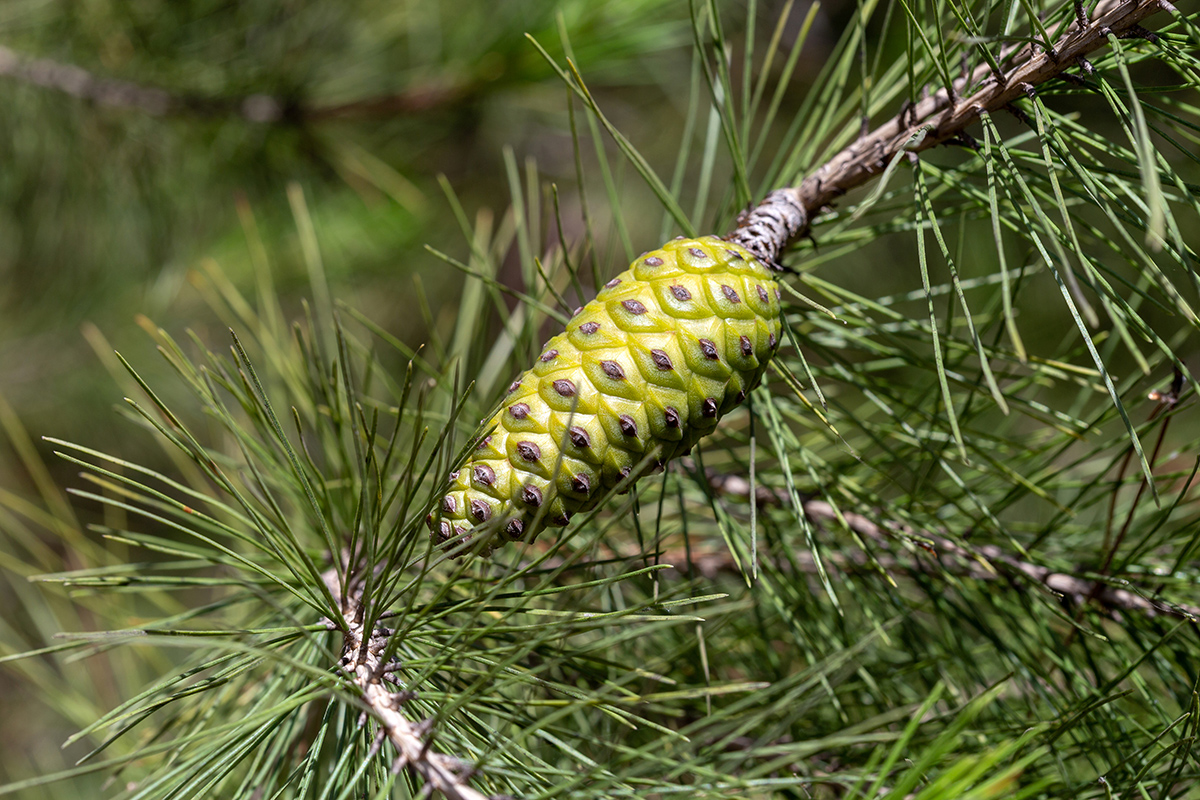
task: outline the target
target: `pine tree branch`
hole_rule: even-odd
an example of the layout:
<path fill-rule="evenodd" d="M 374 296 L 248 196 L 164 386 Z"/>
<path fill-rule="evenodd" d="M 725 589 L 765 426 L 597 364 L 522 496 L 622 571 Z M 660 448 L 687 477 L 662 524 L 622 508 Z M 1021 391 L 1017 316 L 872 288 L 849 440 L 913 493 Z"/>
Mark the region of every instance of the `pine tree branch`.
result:
<path fill-rule="evenodd" d="M 383 661 L 392 631 L 379 626 L 368 632 L 365 622 L 367 616 L 362 601 L 363 583 L 350 580 L 345 598 L 340 596 L 340 582 L 337 570 L 329 570 L 322 577 L 336 600 L 340 600 L 345 625 L 341 665 L 359 689 L 361 698 L 371 711 L 386 738 L 391 741 L 398 754 L 394 770 L 407 768 L 422 776 L 430 792 L 437 792 L 449 800 L 492 800 L 466 783 L 474 767 L 458 758 L 436 752 L 432 748 L 432 730 L 427 723 L 411 721 L 401 710 L 404 703 L 411 699 L 411 694 L 405 691 L 392 691 L 385 684 L 393 666 Z"/>
<path fill-rule="evenodd" d="M 1090 19 L 1080 4 L 1075 20 L 1047 31 L 1055 45 L 1021 45 L 1002 55 L 999 63 L 1012 62 L 1006 73 L 997 73 L 986 63 L 904 110 L 896 117 L 855 141 L 809 175 L 797 186 L 774 190 L 752 211 L 743 217 L 728 239 L 744 246 L 769 265 L 776 265 L 780 255 L 791 242 L 808 234 L 812 221 L 839 196 L 882 175 L 893 160 L 905 153 L 914 154 L 944 143 L 966 138 L 966 128 L 982 116 L 999 111 L 1075 65 L 1086 65 L 1086 55 L 1110 43 L 1109 36 L 1145 36 L 1140 23 L 1151 15 L 1173 7 L 1165 0 L 1102 0 Z M 976 86 L 982 87 L 964 98 L 963 93 Z"/>
<path fill-rule="evenodd" d="M 238 117 L 248 122 L 260 124 L 314 122 L 348 118 L 375 118 L 422 112 L 454 102 L 470 92 L 471 86 L 463 84 L 431 84 L 335 104 L 307 106 L 293 100 L 262 93 L 225 97 L 173 92 L 160 87 L 98 76 L 80 67 L 47 59 L 33 59 L 0 45 L 0 76 L 57 91 L 102 106 L 135 110 L 155 116 Z"/>
<path fill-rule="evenodd" d="M 1063 573 L 1014 557 L 998 546 L 987 544 L 967 549 L 940 533 L 914 529 L 902 523 L 878 524 L 865 515 L 853 512 L 838 513 L 828 502 L 813 499 L 802 502 L 805 517 L 818 525 L 843 523 L 862 538 L 885 547 L 901 536 L 928 544 L 935 561 L 893 559 L 882 565 L 904 571 L 913 570 L 934 574 L 945 571 L 979 580 L 995 580 L 1007 575 L 1011 577 L 1023 576 L 1060 595 L 1083 601 L 1090 599 L 1111 610 L 1167 615 L 1200 623 L 1200 606 L 1167 603 L 1136 592 L 1118 588 L 1104 582 Z M 710 485 L 717 493 L 749 499 L 750 483 L 742 476 L 721 474 L 709 470 L 708 475 Z M 702 572 L 712 574 L 719 570 L 738 568 L 727 549 L 706 557 L 698 565 Z M 789 502 L 787 493 L 759 486 L 755 495 L 757 505 L 783 505 Z M 846 569 L 866 567 L 865 557 L 860 563 L 843 558 L 839 565 Z M 673 555 L 686 560 L 686 553 L 664 554 L 663 559 L 670 562 Z M 806 563 L 802 556 L 797 563 Z"/>

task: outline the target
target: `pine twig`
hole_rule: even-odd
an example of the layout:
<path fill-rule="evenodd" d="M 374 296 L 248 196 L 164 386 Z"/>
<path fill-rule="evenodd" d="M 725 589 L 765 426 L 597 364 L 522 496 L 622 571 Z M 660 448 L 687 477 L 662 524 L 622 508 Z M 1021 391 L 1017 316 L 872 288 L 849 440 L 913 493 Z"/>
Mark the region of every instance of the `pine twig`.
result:
<path fill-rule="evenodd" d="M 335 104 L 307 106 L 290 99 L 262 93 L 225 97 L 173 92 L 160 87 L 98 76 L 78 66 L 47 59 L 33 59 L 0 45 L 0 76 L 57 91 L 98 105 L 139 111 L 154 116 L 238 117 L 250 123 L 266 124 L 327 121 L 333 119 L 386 117 L 420 112 L 452 103 L 470 92 L 471 86 L 463 84 L 432 84 L 414 87 L 398 92 L 367 97 Z"/>
<path fill-rule="evenodd" d="M 1006 552 L 999 546 L 987 544 L 968 549 L 939 533 L 915 529 L 900 523 L 880 525 L 865 515 L 853 512 L 842 512 L 840 516 L 828 502 L 813 499 L 801 502 L 805 516 L 816 524 L 843 523 L 858 535 L 877 544 L 886 545 L 902 536 L 927 544 L 938 561 L 895 562 L 886 566 L 930 572 L 948 570 L 979 580 L 994 580 L 1002 576 L 996 567 L 1011 576 L 1023 576 L 1060 595 L 1094 601 L 1111 610 L 1167 615 L 1200 623 L 1200 606 L 1167 603 L 1135 592 L 1115 587 L 1103 581 L 1078 577 L 1022 560 Z M 710 485 L 719 494 L 749 498 L 750 483 L 741 476 L 720 474 L 711 471 L 707 474 Z M 760 505 L 782 505 L 790 502 L 787 493 L 759 486 L 754 501 Z M 718 561 L 709 560 L 701 566 L 703 571 L 737 568 L 727 550 L 717 555 Z M 843 567 L 860 566 L 846 562 Z M 952 565 L 948 563 L 950 558 L 956 559 Z"/>
<path fill-rule="evenodd" d="M 378 626 L 368 633 L 362 598 L 363 584 L 350 580 L 345 597 L 340 597 L 340 582 L 337 570 L 329 570 L 323 576 L 324 581 L 341 605 L 345 625 L 341 664 L 358 688 L 362 699 L 398 753 L 395 769 L 409 768 L 422 777 L 430 791 L 439 793 L 449 800 L 493 800 L 488 796 L 471 787 L 466 780 L 474 768 L 459 758 L 433 751 L 429 725 L 422 722 L 412 722 L 400 709 L 411 696 L 406 691 L 392 691 L 385 684 L 390 665 L 383 661 L 391 631 Z"/>
<path fill-rule="evenodd" d="M 798 186 L 776 189 L 739 222 L 738 228 L 726 238 L 747 248 L 768 265 L 777 264 L 780 255 L 791 242 L 808 234 L 813 219 L 841 195 L 882 175 L 894 158 L 903 152 L 916 153 L 965 136 L 967 127 L 985 114 L 998 112 L 1078 63 L 1086 63 L 1086 55 L 1106 45 L 1110 36 L 1142 35 L 1141 21 L 1171 6 L 1164 0 L 1103 0 L 1091 15 L 1082 14 L 1046 33 L 1057 42 L 1050 47 L 1021 46 L 1006 54 L 1017 62 L 1004 74 L 994 73 L 990 65 L 983 64 L 945 88 L 907 107 L 898 115 L 852 143 L 806 177 Z M 963 94 L 974 86 L 982 86 L 967 98 Z"/>

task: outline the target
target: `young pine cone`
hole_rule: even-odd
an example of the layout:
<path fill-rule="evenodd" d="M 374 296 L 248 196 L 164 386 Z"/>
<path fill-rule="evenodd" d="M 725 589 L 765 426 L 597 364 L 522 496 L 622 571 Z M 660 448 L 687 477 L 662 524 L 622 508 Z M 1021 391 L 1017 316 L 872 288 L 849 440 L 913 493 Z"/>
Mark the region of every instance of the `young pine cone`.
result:
<path fill-rule="evenodd" d="M 639 258 L 570 319 L 566 331 L 547 342 L 535 366 L 513 383 L 500 410 L 481 426 L 488 434 L 452 478 L 438 513 L 427 520 L 438 543 L 472 533 L 488 537 L 487 550 L 507 541 L 533 537 L 545 526 L 563 527 L 574 514 L 590 510 L 627 477 L 635 478 L 688 451 L 757 385 L 781 338 L 780 294 L 772 272 L 743 247 L 711 236 L 693 240 L 677 239 Z"/>

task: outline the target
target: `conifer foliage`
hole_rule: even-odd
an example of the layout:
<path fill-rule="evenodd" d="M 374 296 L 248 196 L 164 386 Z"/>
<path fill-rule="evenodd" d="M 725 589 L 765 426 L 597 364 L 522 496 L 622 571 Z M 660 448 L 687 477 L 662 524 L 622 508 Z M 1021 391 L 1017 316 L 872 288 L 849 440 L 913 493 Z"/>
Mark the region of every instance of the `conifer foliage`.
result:
<path fill-rule="evenodd" d="M 444 203 L 467 243 L 432 241 L 424 258 L 454 280 L 442 295 L 396 288 L 396 302 L 426 322 L 421 343 L 399 336 L 332 292 L 317 198 L 296 183 L 285 191 L 312 299 L 286 309 L 271 268 L 294 235 L 263 238 L 252 208 L 240 208 L 250 256 L 196 269 L 190 279 L 231 338 L 146 324 L 170 376 L 99 348 L 128 398 L 119 424 L 163 446 L 164 458 L 143 463 L 62 438 L 47 441 L 80 475 L 67 502 L 53 485 L 17 418 L 0 402 L 0 425 L 40 491 L 40 501 L 0 492 L 5 589 L 20 605 L 0 629 L 0 668 L 69 726 L 69 764 L 15 764 L 0 755 L 4 794 L 129 798 L 830 798 L 1188 798 L 1200 791 L 1200 507 L 1196 495 L 1200 430 L 1193 417 L 1200 233 L 1200 12 L 1160 0 L 1101 0 L 1097 3 L 867 0 L 832 8 L 691 1 L 686 5 L 571 3 L 521 44 L 521 74 L 554 88 L 566 175 L 505 153 L 508 210 L 470 214 L 449 180 Z M 123 82 L 3 52 L 0 72 L 29 86 L 190 126 L 219 114 L 315 136 L 354 137 L 355 117 L 394 114 L 408 92 L 321 105 L 266 92 L 203 102 L 152 83 Z M 647 76 L 663 78 L 650 110 L 681 107 L 668 152 L 620 104 Z M 358 146 L 353 179 L 403 204 L 412 187 Z M 451 107 L 488 91 L 489 58 L 478 57 L 439 101 Z M 511 31 L 504 4 L 497 4 L 495 30 Z"/>

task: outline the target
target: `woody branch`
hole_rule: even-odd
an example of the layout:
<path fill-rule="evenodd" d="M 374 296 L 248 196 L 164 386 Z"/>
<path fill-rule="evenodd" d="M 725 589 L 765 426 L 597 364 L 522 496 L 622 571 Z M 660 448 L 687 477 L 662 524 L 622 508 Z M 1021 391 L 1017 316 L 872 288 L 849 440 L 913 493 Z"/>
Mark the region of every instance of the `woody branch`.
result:
<path fill-rule="evenodd" d="M 997 112 L 1072 67 L 1086 63 L 1086 56 L 1109 43 L 1109 36 L 1121 37 L 1141 33 L 1140 23 L 1153 14 L 1171 8 L 1167 0 L 1102 0 L 1090 19 L 1079 5 L 1076 19 L 1047 31 L 1052 46 L 1024 45 L 1001 55 L 1001 73 L 986 63 L 910 107 L 852 143 L 806 177 L 798 186 L 773 190 L 727 238 L 747 248 L 768 265 L 776 264 L 789 243 L 808 234 L 812 221 L 837 198 L 881 175 L 894 158 L 903 152 L 916 153 L 962 137 L 968 126 L 985 114 Z"/>
<path fill-rule="evenodd" d="M 995 545 L 962 546 L 937 531 L 916 530 L 904 524 L 876 521 L 866 514 L 844 511 L 840 513 L 824 500 L 811 499 L 802 501 L 803 512 L 810 521 L 820 526 L 845 525 L 874 546 L 890 547 L 902 539 L 922 542 L 926 547 L 913 553 L 911 558 L 892 558 L 883 566 L 901 571 L 946 572 L 985 581 L 1006 578 L 1024 578 L 1060 596 L 1082 602 L 1090 599 L 1108 610 L 1170 616 L 1200 623 L 1200 606 L 1170 603 L 1148 594 L 1114 586 L 1104 581 L 1077 576 L 1017 558 Z M 709 471 L 707 478 L 712 490 L 727 496 L 749 498 L 750 484 L 744 477 Z M 724 551 L 700 558 L 696 566 L 708 573 L 737 568 L 730 554 Z M 755 503 L 762 506 L 786 504 L 791 501 L 787 493 L 759 486 L 755 493 Z M 838 563 L 845 569 L 866 567 L 865 557 L 860 563 L 848 557 Z M 666 562 L 687 557 L 682 552 L 663 555 Z M 797 563 L 806 564 L 802 554 L 797 554 Z M 922 550 L 930 555 L 929 559 L 921 558 Z"/>
<path fill-rule="evenodd" d="M 326 585 L 340 602 L 343 625 L 327 624 L 343 629 L 342 668 L 349 676 L 379 727 L 378 747 L 384 738 L 391 742 L 397 753 L 394 770 L 408 769 L 420 775 L 430 793 L 435 792 L 450 800 L 491 800 L 488 796 L 470 786 L 468 780 L 474 769 L 472 765 L 456 757 L 438 752 L 432 747 L 432 728 L 423 721 L 413 721 L 401 709 L 412 696 L 407 690 L 390 688 L 394 664 L 385 661 L 392 631 L 378 625 L 368 629 L 363 601 L 364 581 L 352 574 L 347 581 L 345 595 L 341 595 L 341 583 L 338 570 L 329 570 L 323 576 Z"/>

